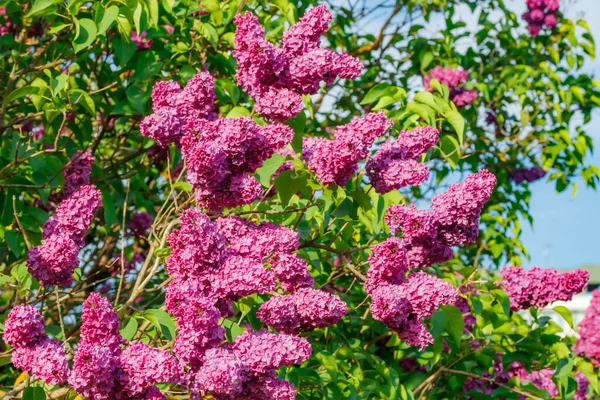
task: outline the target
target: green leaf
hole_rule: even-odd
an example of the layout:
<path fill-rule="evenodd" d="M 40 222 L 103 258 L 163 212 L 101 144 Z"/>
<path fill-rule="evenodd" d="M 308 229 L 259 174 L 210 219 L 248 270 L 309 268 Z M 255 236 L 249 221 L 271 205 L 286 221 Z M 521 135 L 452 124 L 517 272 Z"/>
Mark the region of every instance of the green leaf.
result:
<path fill-rule="evenodd" d="M 113 195 L 107 191 L 102 194 L 102 203 L 104 211 L 104 217 L 106 226 L 110 229 L 110 228 L 117 220 L 116 210 L 115 208 Z"/>
<path fill-rule="evenodd" d="M 145 114 L 146 105 L 150 96 L 150 93 L 144 91 L 140 88 L 136 86 L 131 86 L 127 88 L 126 93 L 128 101 L 132 108 L 141 114 Z"/>
<path fill-rule="evenodd" d="M 97 30 L 96 25 L 93 20 L 86 18 L 77 21 L 79 26 L 79 31 L 77 36 L 73 42 L 74 51 L 76 53 L 88 47 L 96 38 L 97 34 Z"/>
<path fill-rule="evenodd" d="M 120 331 L 121 336 L 127 341 L 131 341 L 135 335 L 138 329 L 138 323 L 136 318 L 135 317 L 131 317 Z"/>
<path fill-rule="evenodd" d="M 226 118 L 239 118 L 245 116 L 247 117 L 251 115 L 250 111 L 249 110 L 245 108 L 240 106 L 237 106 L 232 108 L 226 116 Z"/>
<path fill-rule="evenodd" d="M 242 298 L 237 304 L 238 308 L 241 313 L 241 315 L 240 320 L 246 316 L 252 309 L 255 302 L 255 297 L 253 296 L 249 296 Z"/>
<path fill-rule="evenodd" d="M 371 88 L 364 98 L 360 103 L 360 105 L 363 105 L 375 102 L 376 101 L 383 97 L 385 93 L 385 91 L 390 85 L 390 84 L 383 82 L 385 83 L 380 83 Z"/>
<path fill-rule="evenodd" d="M 459 112 L 451 110 L 453 111 L 447 111 L 445 116 L 447 121 L 451 124 L 457 134 L 459 144 L 462 146 L 464 138 L 464 134 L 465 122 L 463 116 Z"/>
<path fill-rule="evenodd" d="M 124 41 L 120 38 L 115 38 L 112 42 L 114 51 L 118 61 L 121 66 L 123 66 L 129 62 L 134 55 L 136 51 L 136 44 L 131 41 Z"/>
<path fill-rule="evenodd" d="M 38 386 L 28 386 L 23 392 L 23 400 L 45 400 L 46 398 L 46 394 L 43 388 Z"/>
<path fill-rule="evenodd" d="M 325 352 L 321 352 L 317 354 L 316 353 L 316 357 L 326 370 L 328 372 L 332 382 L 338 382 L 338 369 L 336 359 L 333 355 Z"/>
<path fill-rule="evenodd" d="M 278 197 L 283 207 L 287 207 L 293 195 L 294 195 L 303 188 L 307 183 L 307 178 L 303 175 L 297 175 L 293 170 L 287 170 L 280 173 L 275 180 L 274 186 L 277 192 Z"/>
<path fill-rule="evenodd" d="M 105 10 L 101 20 L 97 26 L 97 35 L 101 35 L 105 33 L 112 23 L 116 21 L 117 17 L 119 14 L 119 9 L 116 5 L 112 5 Z"/>
<path fill-rule="evenodd" d="M 158 27 L 159 17 L 159 11 L 158 0 L 145 0 L 146 5 L 152 21 L 152 27 L 156 28 Z"/>
<path fill-rule="evenodd" d="M 55 1 L 51 0 L 36 0 L 35 2 L 28 13 L 27 13 L 25 17 L 29 18 L 38 13 L 53 5 Z"/>
<path fill-rule="evenodd" d="M 243 333 L 246 329 L 242 327 L 241 327 L 236 323 L 230 319 L 226 319 L 222 321 L 222 325 L 225 329 L 226 336 L 228 340 L 228 341 L 233 342 L 235 338 Z"/>
<path fill-rule="evenodd" d="M 265 187 L 270 187 L 271 183 L 271 179 L 274 173 L 283 165 L 285 161 L 285 157 L 275 152 L 272 157 L 267 160 L 263 163 L 262 167 L 257 170 L 256 173 L 261 184 Z"/>
<path fill-rule="evenodd" d="M 73 105 L 81 104 L 86 111 L 92 116 L 96 116 L 95 108 L 95 104 L 91 96 L 86 92 L 80 89 L 74 89 L 70 91 L 70 100 Z"/>
<path fill-rule="evenodd" d="M 5 235 L 5 239 L 7 243 L 9 248 L 17 258 L 21 256 L 21 247 L 19 244 L 18 236 L 16 232 L 13 230 L 9 230 L 11 231 L 6 231 Z"/>
<path fill-rule="evenodd" d="M 218 45 L 219 37 L 218 33 L 215 28 L 215 27 L 210 24 L 204 23 L 200 26 L 200 33 L 204 38 L 208 40 L 215 49 L 217 49 Z"/>
<path fill-rule="evenodd" d="M 434 58 L 434 56 L 432 52 L 424 52 L 426 53 L 422 53 L 420 61 L 420 68 L 423 70 L 427 69 L 427 68 Z"/>
<path fill-rule="evenodd" d="M 561 305 L 553 307 L 553 311 L 554 311 L 558 313 L 564 318 L 571 328 L 573 328 L 573 319 L 571 311 L 566 307 L 564 306 L 559 306 Z"/>
<path fill-rule="evenodd" d="M 177 328 L 175 323 L 169 314 L 165 311 L 161 309 L 149 309 L 144 313 L 143 318 L 146 319 L 157 327 L 168 340 L 172 340 L 176 335 Z"/>
<path fill-rule="evenodd" d="M 186 182 L 177 182 L 173 184 L 173 188 L 177 190 L 185 191 L 187 193 L 191 193 L 193 189 L 192 185 Z"/>
<path fill-rule="evenodd" d="M 446 160 L 450 165 L 452 169 L 456 169 L 457 166 L 460 159 L 460 146 L 458 142 L 454 137 L 449 135 L 442 136 L 441 145 L 441 150 Z"/>
<path fill-rule="evenodd" d="M 6 100 L 7 104 L 19 98 L 23 97 L 27 95 L 38 95 L 42 93 L 45 89 L 45 88 L 33 86 L 27 86 L 16 89 L 7 96 Z"/>
<path fill-rule="evenodd" d="M 458 345 L 461 342 L 462 334 L 464 330 L 464 319 L 461 311 L 457 307 L 453 306 L 442 306 L 441 308 L 448 319 L 447 324 L 445 328 L 446 330 Z"/>

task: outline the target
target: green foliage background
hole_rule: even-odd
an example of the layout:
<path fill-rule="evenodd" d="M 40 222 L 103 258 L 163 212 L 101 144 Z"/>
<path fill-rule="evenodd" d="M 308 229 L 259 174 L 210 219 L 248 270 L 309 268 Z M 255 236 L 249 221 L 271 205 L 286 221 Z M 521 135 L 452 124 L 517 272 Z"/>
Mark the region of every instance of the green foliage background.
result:
<path fill-rule="evenodd" d="M 324 45 L 362 58 L 366 67 L 361 79 L 339 82 L 306 99 L 306 110 L 289 122 L 296 133 L 293 148 L 300 153 L 304 137 L 326 135 L 326 130 L 370 111 L 385 110 L 395 123 L 393 134 L 420 125 L 436 126 L 443 134 L 438 146 L 427 155 L 433 179 L 421 187 L 382 196 L 369 189 L 361 173 L 343 187 L 323 187 L 301 161 L 293 160 L 294 169 L 271 179 L 274 172 L 286 159 L 276 154 L 256 173 L 267 191 L 273 185 L 277 194 L 259 203 L 227 212 L 297 228 L 302 238 L 301 254 L 309 263 L 317 286 L 338 291 L 351 311 L 340 324 L 309 334 L 314 351 L 310 362 L 280 372 L 297 387 L 300 399 L 464 399 L 463 387 L 470 374 L 494 377 L 493 362 L 501 356 L 505 367 L 516 360 L 533 369 L 552 368 L 563 399 L 573 398 L 573 375 L 580 370 L 591 380 L 591 391 L 598 392 L 598 375 L 591 363 L 570 353 L 574 337 L 565 337 L 556 323 L 532 309 L 530 319 L 510 312 L 507 295 L 496 287 L 494 270 L 506 264 L 518 264 L 529 255 L 520 240 L 521 221 L 531 221 L 529 185 L 510 182 L 506 171 L 525 165 L 540 165 L 559 191 L 577 192 L 576 180 L 595 190 L 600 171 L 586 162 L 594 144 L 585 129 L 593 110 L 600 105 L 600 82 L 579 71 L 586 59 L 595 55 L 595 45 L 586 22 L 561 18 L 556 30 L 531 39 L 521 19 L 500 0 L 446 0 L 366 1 L 328 3 L 335 16 Z M 177 214 L 190 203 L 190 187 L 177 169 L 181 157 L 174 147 L 161 158 L 150 156 L 158 150 L 152 141 L 139 135 L 139 121 L 151 112 L 150 93 L 156 80 L 174 79 L 182 84 L 204 68 L 216 77 L 218 113 L 228 117 L 247 115 L 259 120 L 247 95 L 236 86 L 233 47 L 235 13 L 247 9 L 257 14 L 272 42 L 317 1 L 119 0 L 85 1 L 38 0 L 27 2 L 0 0 L 18 33 L 0 36 L 0 259 L 2 291 L 0 305 L 5 316 L 16 301 L 44 302 L 49 332 L 73 347 L 77 342 L 80 305 L 87 294 L 112 281 L 108 296 L 119 306 L 124 336 L 164 345 L 171 342 L 177 327 L 162 309 L 161 286 L 167 278 L 162 266 L 168 253 L 164 239 L 176 222 Z M 459 250 L 455 259 L 431 270 L 460 288 L 475 287 L 465 294 L 477 323 L 472 332 L 464 332 L 463 314 L 455 307 L 442 307 L 430 321 L 436 344 L 422 352 L 408 346 L 368 314 L 369 300 L 360 284 L 367 268 L 368 248 L 390 236 L 382 219 L 389 204 L 423 203 L 466 175 L 486 167 L 498 176 L 498 185 L 484 212 L 478 243 Z M 75 288 L 54 293 L 41 291 L 24 266 L 27 248 L 39 244 L 52 196 L 63 184 L 62 172 L 78 149 L 91 151 L 96 158 L 91 181 L 102 190 L 103 207 L 88 235 Z M 437 85 L 433 94 L 422 90 L 421 77 L 436 65 L 469 69 L 469 85 L 481 95 L 474 105 L 459 110 L 449 100 L 448 87 Z M 148 252 L 144 273 L 122 281 L 110 274 L 109 266 L 122 251 L 129 260 L 135 250 Z M 245 322 L 259 329 L 256 311 L 265 298 L 253 295 L 236 304 L 239 320 L 224 322 L 230 339 L 240 333 Z M 135 211 L 147 211 L 156 218 L 148 240 L 127 240 L 124 227 Z M 472 393 L 477 398 L 519 398 L 518 390 L 543 399 L 549 395 L 515 380 L 490 396 Z M 0 384 L 9 390 L 20 373 L 10 366 L 8 349 L 1 356 Z M 454 15 L 456 3 L 467 4 L 478 21 L 471 30 Z M 130 39 L 132 31 L 145 32 L 152 43 L 148 50 L 138 50 Z M 45 128 L 44 138 L 34 141 L 24 128 L 29 123 Z M 38 399 L 40 389 L 27 389 L 24 398 Z M 431 33 L 432 21 L 442 20 L 445 29 Z M 497 126 L 484 122 L 487 111 L 497 116 Z M 45 34 L 31 37 L 27 32 L 41 25 Z M 402 369 L 408 359 L 420 365 L 421 369 Z M 568 309 L 555 310 L 572 324 Z M 52 393 L 58 388 L 43 387 L 43 392 Z M 66 332 L 58 326 L 62 316 Z"/>

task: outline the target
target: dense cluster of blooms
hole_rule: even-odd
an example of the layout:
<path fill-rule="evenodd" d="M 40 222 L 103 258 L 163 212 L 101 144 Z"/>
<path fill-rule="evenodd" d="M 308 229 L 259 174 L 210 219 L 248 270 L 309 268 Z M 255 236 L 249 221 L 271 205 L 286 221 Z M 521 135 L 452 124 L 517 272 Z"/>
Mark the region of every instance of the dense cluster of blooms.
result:
<path fill-rule="evenodd" d="M 362 64 L 359 60 L 346 54 L 338 53 L 331 50 L 320 48 L 320 37 L 326 31 L 332 16 L 328 9 L 321 5 L 308 10 L 298 23 L 284 33 L 281 46 L 277 47 L 265 39 L 265 33 L 256 16 L 250 13 L 235 16 L 236 27 L 234 56 L 239 68 L 236 75 L 238 83 L 255 101 L 255 110 L 263 116 L 275 120 L 284 121 L 297 115 L 302 109 L 302 95 L 315 94 L 319 90 L 321 81 L 327 84 L 333 83 L 337 77 L 348 79 L 356 79 L 362 71 Z"/>
<path fill-rule="evenodd" d="M 308 138 L 304 141 L 303 152 L 303 158 L 323 185 L 336 184 L 343 187 L 357 170 L 359 161 L 364 160 L 368 156 L 370 148 L 376 139 L 391 129 L 393 125 L 392 121 L 388 120 L 383 112 L 368 114 L 361 118 L 353 119 L 350 123 L 336 128 L 333 140 L 322 138 Z"/>
<path fill-rule="evenodd" d="M 182 90 L 178 83 L 173 81 L 161 81 L 156 83 L 152 91 L 153 114 L 144 118 L 140 124 L 140 133 L 156 141 L 160 146 L 165 147 L 173 143 L 178 144 L 183 135 L 186 124 L 192 121 L 204 119 L 210 120 L 217 117 L 213 110 L 215 97 L 214 90 L 214 80 L 207 72 L 201 72 L 188 81 L 186 86 Z"/>
<path fill-rule="evenodd" d="M 95 160 L 93 155 L 89 152 L 78 151 L 72 158 L 67 166 L 63 171 L 64 179 L 64 186 L 61 192 L 61 198 L 64 199 L 69 197 L 76 192 L 83 186 L 90 184 L 90 173 Z"/>
<path fill-rule="evenodd" d="M 303 331 L 309 331 L 318 328 L 322 328 L 338 323 L 347 312 L 347 306 L 338 296 L 316 289 L 306 287 L 299 289 L 295 292 L 289 295 L 280 296 L 278 295 L 272 297 L 260 307 L 257 317 L 269 326 L 274 328 L 281 332 L 290 333 L 299 333 Z"/>
<path fill-rule="evenodd" d="M 409 274 L 407 281 L 399 284 L 382 285 L 372 290 L 371 295 L 372 299 L 371 312 L 374 318 L 384 323 L 388 328 L 397 332 L 399 337 L 405 340 L 409 345 L 417 346 L 422 349 L 433 343 L 433 338 L 424 325 L 423 319 L 428 318 L 442 305 L 454 305 L 457 300 L 457 292 L 453 286 L 434 276 L 423 272 Z"/>
<path fill-rule="evenodd" d="M 517 377 L 521 383 L 529 382 L 536 386 L 537 388 L 547 392 L 553 399 L 560 396 L 558 389 L 552 378 L 555 373 L 553 369 L 547 368 L 540 370 L 535 370 L 528 372 L 518 361 L 505 366 L 502 361 L 502 354 L 498 353 L 498 360 L 494 360 L 491 369 L 492 374 L 487 370 L 483 371 L 482 376 L 489 379 L 493 377 L 493 382 L 468 378 L 465 382 L 465 392 L 473 392 L 481 394 L 491 395 L 502 385 L 508 385 L 511 378 Z M 577 389 L 573 397 L 574 400 L 588 400 L 588 393 L 589 381 L 583 373 L 579 372 L 574 377 L 577 385 Z M 469 396 L 468 399 L 474 399 L 479 397 Z M 524 395 L 518 398 L 524 400 Z"/>
<path fill-rule="evenodd" d="M 496 182 L 496 178 L 485 169 L 461 182 L 450 187 L 447 192 L 437 195 L 432 199 L 432 211 L 417 210 L 414 206 L 407 207 L 400 205 L 391 206 L 386 215 L 386 220 L 392 233 L 403 233 L 402 239 L 393 237 L 373 247 L 373 253 L 369 259 L 369 267 L 365 289 L 372 297 L 371 310 L 373 317 L 394 331 L 409 344 L 423 348 L 432 343 L 432 337 L 423 323 L 423 318 L 428 318 L 443 304 L 455 305 L 458 300 L 458 293 L 450 284 L 424 272 L 409 273 L 412 269 L 426 267 L 450 259 L 453 254 L 451 246 L 459 246 L 475 241 L 477 237 L 479 218 L 485 202 L 489 199 Z M 418 153 L 422 147 L 414 146 L 414 151 Z"/>
<path fill-rule="evenodd" d="M 140 342 L 131 342 L 123 349 L 124 341 L 119 332 L 120 322 L 108 300 L 93 292 L 83 304 L 81 338 L 73 362 L 73 369 L 68 383 L 80 394 L 92 400 L 124 399 L 166 399 L 154 385 L 159 382 L 185 383 L 183 367 L 175 357 L 165 350 L 156 349 Z"/>
<path fill-rule="evenodd" d="M 249 117 L 242 117 L 237 119 L 221 118 L 211 121 L 196 120 L 188 125 L 188 132 L 181 141 L 181 148 L 188 169 L 186 178 L 188 182 L 197 189 L 195 197 L 198 204 L 211 210 L 217 210 L 251 203 L 262 195 L 262 187 L 256 178 L 249 176 L 279 149 L 292 141 L 294 133 L 292 129 L 280 124 L 261 126 Z"/>
<path fill-rule="evenodd" d="M 39 280 L 42 285 L 47 287 L 52 285 L 69 286 L 73 281 L 73 271 L 79 265 L 78 256 L 79 250 L 85 245 L 84 239 L 93 219 L 95 211 L 101 206 L 100 192 L 94 185 L 84 185 L 76 192 L 61 202 L 53 216 L 48 219 L 43 228 L 43 243 L 28 252 L 27 266 L 32 276 Z"/>
<path fill-rule="evenodd" d="M 433 78 L 442 84 L 446 84 L 450 90 L 450 98 L 457 107 L 464 107 L 474 102 L 478 97 L 477 92 L 460 86 L 467 82 L 468 76 L 468 71 L 451 68 L 444 68 L 440 66 L 436 66 L 431 70 L 430 74 L 424 77 L 424 85 L 426 90 L 433 91 L 429 84 Z"/>
<path fill-rule="evenodd" d="M 138 212 L 132 216 L 127 226 L 128 230 L 133 234 L 136 239 L 138 239 L 144 236 L 150 228 L 152 226 L 153 220 L 152 216 L 146 212 Z"/>
<path fill-rule="evenodd" d="M 511 305 L 511 309 L 514 311 L 526 309 L 533 307 L 539 308 L 547 306 L 556 301 L 570 301 L 574 295 L 581 292 L 586 288 L 590 272 L 581 270 L 561 273 L 554 269 L 542 269 L 537 267 L 527 270 L 520 267 L 513 267 L 507 266 L 501 271 L 502 277 L 500 284 L 509 297 Z"/>
<path fill-rule="evenodd" d="M 218 118 L 213 111 L 214 93 L 215 86 L 213 77 L 203 72 L 191 79 L 183 90 L 176 82 L 157 82 L 152 93 L 154 114 L 144 118 L 140 126 L 141 133 L 155 140 L 163 147 L 175 142 L 180 148 L 187 167 L 186 179 L 196 189 L 195 196 L 197 204 L 212 211 L 239 206 L 251 203 L 262 196 L 262 187 L 256 178 L 251 176 L 261 165 L 277 151 L 293 141 L 294 132 L 290 127 L 276 123 L 265 126 L 258 125 L 253 119 L 247 117 L 235 118 Z"/>
<path fill-rule="evenodd" d="M 190 392 L 195 395 L 210 393 L 218 399 L 235 394 L 244 398 L 244 393 L 279 391 L 294 393 L 292 385 L 280 382 L 271 374 L 281 366 L 304 361 L 310 356 L 310 346 L 306 340 L 290 334 L 331 325 L 339 321 L 346 312 L 346 305 L 339 297 L 311 288 L 313 281 L 305 261 L 292 252 L 299 248 L 299 236 L 294 230 L 266 222 L 257 225 L 239 217 L 220 218 L 214 221 L 197 209 L 188 209 L 181 214 L 181 226 L 168 236 L 171 252 L 167 260 L 167 271 L 174 278 L 166 287 L 166 309 L 178 322 L 178 333 L 173 348 L 174 352 L 191 370 Z M 232 316 L 231 302 L 256 293 L 266 294 L 276 290 L 277 281 L 291 295 L 275 296 L 265 303 L 258 315 L 283 333 L 277 334 L 263 332 L 253 333 L 248 331 L 232 343 L 219 348 L 225 338 L 225 331 L 219 324 L 219 319 Z M 282 325 L 292 319 L 295 325 Z M 277 301 L 285 303 L 285 307 L 278 307 Z M 217 357 L 222 363 L 212 360 L 211 356 Z"/>
<path fill-rule="evenodd" d="M 11 361 L 15 367 L 21 369 L 30 375 L 50 385 L 57 385 L 66 382 L 69 375 L 68 364 L 64 348 L 60 342 L 47 336 L 44 331 L 45 323 L 39 311 L 31 305 L 15 306 L 10 312 L 4 324 L 3 340 L 9 345 L 13 347 Z"/>
<path fill-rule="evenodd" d="M 421 268 L 449 260 L 454 255 L 451 247 L 463 245 L 477 241 L 479 220 L 484 205 L 490 197 L 496 182 L 496 177 L 485 169 L 468 177 L 462 182 L 450 186 L 447 192 L 436 195 L 432 200 L 432 210 L 420 210 L 413 206 L 395 205 L 390 207 L 385 217 L 387 223 L 392 233 L 402 232 L 407 251 L 408 261 L 410 268 Z"/>
<path fill-rule="evenodd" d="M 436 144 L 439 138 L 439 131 L 431 127 L 422 127 L 407 131 L 402 131 L 396 141 L 387 141 L 381 145 L 376 153 L 366 164 L 366 171 L 370 181 L 377 193 L 383 194 L 409 185 L 418 186 L 428 179 L 429 172 L 426 166 L 418 162 L 419 158 Z"/>
<path fill-rule="evenodd" d="M 574 352 L 589 358 L 595 365 L 600 366 L 600 290 L 594 290 L 592 294 L 593 295 L 590 306 L 588 308 L 583 319 L 578 325 L 578 332 L 579 336 L 573 348 Z"/>
<path fill-rule="evenodd" d="M 546 171 L 538 167 L 533 167 L 531 168 L 518 168 L 510 171 L 509 175 L 509 179 L 515 182 L 516 184 L 520 184 L 524 182 L 530 183 L 538 180 L 542 178 L 546 175 Z"/>
<path fill-rule="evenodd" d="M 529 25 L 529 31 L 532 37 L 537 37 L 544 26 L 551 30 L 556 26 L 558 22 L 556 17 L 559 7 L 559 0 L 527 0 L 528 11 L 524 13 L 522 17 Z"/>

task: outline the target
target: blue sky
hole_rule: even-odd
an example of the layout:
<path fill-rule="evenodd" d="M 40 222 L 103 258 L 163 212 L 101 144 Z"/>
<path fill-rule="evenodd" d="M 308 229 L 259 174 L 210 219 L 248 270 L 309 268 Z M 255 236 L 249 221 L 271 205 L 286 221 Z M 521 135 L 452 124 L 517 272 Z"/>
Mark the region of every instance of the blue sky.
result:
<path fill-rule="evenodd" d="M 524 266 L 552 267 L 562 269 L 572 269 L 587 264 L 600 265 L 600 193 L 580 186 L 576 197 L 572 199 L 570 190 L 557 195 L 553 184 L 541 181 L 532 185 L 532 196 L 531 209 L 534 220 L 534 227 L 525 226 L 522 238 L 530 252 L 531 260 L 525 262 Z M 597 22 L 600 18 L 600 0 L 579 0 L 575 2 L 562 0 L 562 6 L 568 17 L 572 19 L 583 18 L 588 21 L 596 41 L 600 44 L 600 26 Z M 596 112 L 586 130 L 595 140 L 597 150 L 589 161 L 600 166 L 600 112 Z M 600 63 L 598 59 L 589 61 L 585 66 L 585 72 L 597 75 L 600 70 Z"/>

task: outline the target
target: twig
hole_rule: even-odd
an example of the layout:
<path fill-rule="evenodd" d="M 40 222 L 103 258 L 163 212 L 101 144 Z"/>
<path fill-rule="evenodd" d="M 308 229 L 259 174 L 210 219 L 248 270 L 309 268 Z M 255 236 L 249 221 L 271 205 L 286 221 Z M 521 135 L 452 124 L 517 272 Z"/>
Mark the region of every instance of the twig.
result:
<path fill-rule="evenodd" d="M 23 235 L 25 242 L 26 245 L 29 251 L 32 248 L 27 236 L 26 232 L 22 225 L 18 216 L 17 210 L 16 207 L 16 196 L 13 195 L 12 199 L 13 205 L 13 211 L 15 219 Z"/>

